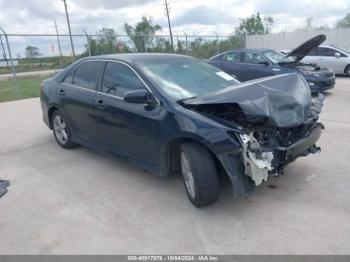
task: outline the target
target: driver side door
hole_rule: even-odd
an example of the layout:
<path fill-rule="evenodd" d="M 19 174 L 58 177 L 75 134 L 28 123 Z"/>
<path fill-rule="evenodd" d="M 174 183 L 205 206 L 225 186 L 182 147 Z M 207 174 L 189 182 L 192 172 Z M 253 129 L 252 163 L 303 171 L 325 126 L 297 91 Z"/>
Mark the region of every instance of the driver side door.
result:
<path fill-rule="evenodd" d="M 128 65 L 124 63 L 115 61 L 106 63 L 100 89 L 95 100 L 97 130 L 101 144 L 109 151 L 115 154 L 136 160 L 149 165 L 157 165 L 156 150 L 158 127 L 159 104 L 153 105 L 131 103 L 124 101 L 124 97 L 127 92 L 137 89 L 147 89 L 146 85 L 133 69 Z"/>

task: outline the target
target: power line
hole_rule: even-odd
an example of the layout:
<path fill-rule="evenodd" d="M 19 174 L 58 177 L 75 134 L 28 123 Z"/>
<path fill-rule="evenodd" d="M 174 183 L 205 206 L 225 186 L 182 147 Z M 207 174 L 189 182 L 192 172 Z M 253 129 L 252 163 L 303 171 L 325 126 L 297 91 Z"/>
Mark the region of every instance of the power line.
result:
<path fill-rule="evenodd" d="M 165 0 L 164 6 L 165 5 L 166 14 L 168 22 L 169 29 L 170 35 L 171 44 L 172 50 L 174 53 L 174 49 L 173 38 L 172 33 L 170 20 L 169 13 L 169 6 L 167 0 Z"/>

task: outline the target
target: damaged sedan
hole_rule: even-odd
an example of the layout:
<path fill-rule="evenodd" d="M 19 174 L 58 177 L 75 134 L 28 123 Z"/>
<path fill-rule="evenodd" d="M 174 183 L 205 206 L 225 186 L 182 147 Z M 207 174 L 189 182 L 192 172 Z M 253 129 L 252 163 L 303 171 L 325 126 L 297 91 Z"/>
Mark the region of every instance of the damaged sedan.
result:
<path fill-rule="evenodd" d="M 238 197 L 248 193 L 272 176 L 282 174 L 285 166 L 300 157 L 319 152 L 320 148 L 316 144 L 321 135 L 323 125 L 318 120 L 324 99 L 322 95 L 312 101 L 308 84 L 302 76 L 296 73 L 279 75 L 241 83 L 226 73 L 204 62 L 187 56 L 164 54 L 120 54 L 114 55 L 91 57 L 82 59 L 69 66 L 54 77 L 43 82 L 41 88 L 41 104 L 44 121 L 52 131 L 58 144 L 66 150 L 82 145 L 114 154 L 124 158 L 144 169 L 160 176 L 181 173 L 189 200 L 197 207 L 208 205 L 217 201 L 219 194 L 218 174 L 224 174 L 229 177 L 233 187 L 234 196 Z"/>
<path fill-rule="evenodd" d="M 334 71 L 327 68 L 322 68 L 318 65 L 314 64 L 301 62 L 302 59 L 310 53 L 313 49 L 317 47 L 326 40 L 326 36 L 321 34 L 310 39 L 292 51 L 285 55 L 282 54 L 271 49 L 259 48 L 245 48 L 233 50 L 217 55 L 210 59 L 208 62 L 229 74 L 234 76 L 241 81 L 247 81 L 263 77 L 288 73 L 300 73 L 307 81 L 312 93 L 324 92 L 335 87 L 335 76 Z"/>

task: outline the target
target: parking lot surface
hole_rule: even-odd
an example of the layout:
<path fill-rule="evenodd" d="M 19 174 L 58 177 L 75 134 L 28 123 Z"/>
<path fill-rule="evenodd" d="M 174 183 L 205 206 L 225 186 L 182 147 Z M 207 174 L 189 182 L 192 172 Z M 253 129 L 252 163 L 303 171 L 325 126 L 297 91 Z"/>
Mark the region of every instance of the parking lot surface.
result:
<path fill-rule="evenodd" d="M 42 121 L 39 99 L 30 99 L 0 104 L 0 177 L 12 181 L 8 193 L 0 199 L 0 254 L 7 254 L 199 254 L 350 254 L 350 248 L 350 84 L 350 78 L 338 77 L 336 87 L 328 93 L 321 118 L 326 128 L 319 143 L 322 148 L 321 154 L 301 158 L 287 168 L 284 176 L 273 178 L 259 187 L 248 197 L 236 200 L 232 198 L 230 183 L 224 183 L 219 201 L 211 206 L 199 209 L 193 207 L 187 199 L 181 178 L 176 176 L 162 178 L 146 173 L 123 160 L 82 147 L 71 150 L 64 150 L 57 145 L 52 134 Z"/>

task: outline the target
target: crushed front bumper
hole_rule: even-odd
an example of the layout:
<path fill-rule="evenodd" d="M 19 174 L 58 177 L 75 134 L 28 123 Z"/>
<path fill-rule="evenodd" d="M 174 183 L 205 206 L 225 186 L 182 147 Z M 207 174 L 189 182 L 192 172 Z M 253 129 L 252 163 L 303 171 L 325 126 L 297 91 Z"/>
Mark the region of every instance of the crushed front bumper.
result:
<path fill-rule="evenodd" d="M 318 123 L 317 123 L 315 128 L 305 137 L 304 137 L 297 141 L 293 144 L 287 147 L 279 147 L 277 150 L 282 154 L 280 155 L 284 155 L 284 159 L 280 160 L 285 164 L 289 163 L 295 160 L 297 157 L 304 156 L 308 155 L 310 153 L 314 153 L 320 150 L 315 145 L 316 143 L 319 139 L 324 128 L 322 124 Z"/>

